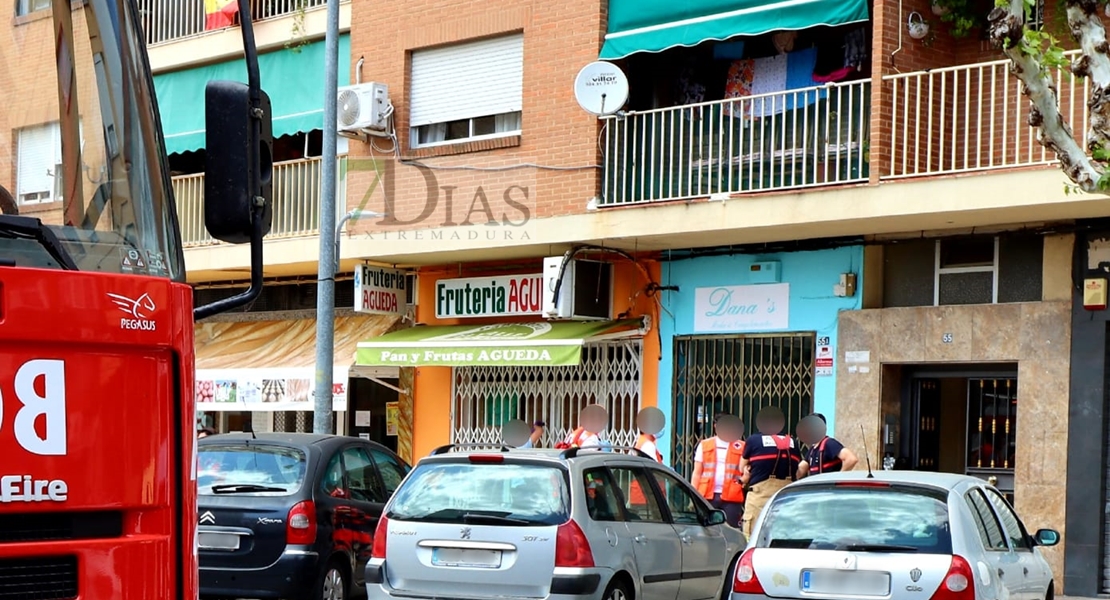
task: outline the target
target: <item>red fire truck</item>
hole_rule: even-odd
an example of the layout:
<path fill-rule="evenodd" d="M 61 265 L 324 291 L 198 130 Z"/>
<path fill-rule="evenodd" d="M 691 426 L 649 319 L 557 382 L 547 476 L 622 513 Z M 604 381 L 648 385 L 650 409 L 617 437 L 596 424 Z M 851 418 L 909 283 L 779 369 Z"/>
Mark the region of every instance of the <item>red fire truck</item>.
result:
<path fill-rule="evenodd" d="M 144 18 L 134 0 L 18 0 L 8 36 L 0 36 L 0 80 L 4 91 L 0 114 L 0 157 L 7 158 L 0 180 L 0 599 L 189 600 L 197 597 L 194 365 L 193 320 L 247 303 L 261 291 L 262 239 L 271 226 L 270 102 L 260 86 L 248 0 L 239 1 L 248 82 L 211 81 L 206 86 L 205 227 L 218 240 L 251 246 L 250 289 L 216 304 L 194 308 L 186 276 L 179 225 L 143 33 Z"/>

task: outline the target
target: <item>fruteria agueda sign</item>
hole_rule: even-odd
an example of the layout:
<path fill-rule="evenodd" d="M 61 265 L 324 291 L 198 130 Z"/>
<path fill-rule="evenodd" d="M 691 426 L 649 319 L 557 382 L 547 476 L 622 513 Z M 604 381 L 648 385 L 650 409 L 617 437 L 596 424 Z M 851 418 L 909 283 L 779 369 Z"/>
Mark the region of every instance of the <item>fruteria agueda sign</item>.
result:
<path fill-rule="evenodd" d="M 400 315 L 404 312 L 406 304 L 406 277 L 403 271 L 368 265 L 359 265 L 354 272 L 355 301 L 354 311 L 359 313 L 372 314 Z"/>
<path fill-rule="evenodd" d="M 439 280 L 436 285 L 436 316 L 440 319 L 486 317 L 523 316 L 540 315 L 542 308 L 542 296 L 543 274 L 538 274 L 519 275 Z"/>

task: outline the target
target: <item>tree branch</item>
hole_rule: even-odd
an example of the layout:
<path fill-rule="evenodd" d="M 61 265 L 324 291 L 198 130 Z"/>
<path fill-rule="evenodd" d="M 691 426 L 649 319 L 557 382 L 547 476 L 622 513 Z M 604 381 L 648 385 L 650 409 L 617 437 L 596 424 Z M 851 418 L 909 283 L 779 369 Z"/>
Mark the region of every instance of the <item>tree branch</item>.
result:
<path fill-rule="evenodd" d="M 1088 100 L 1088 107 L 1090 115 L 1087 136 L 1087 150 L 1092 152 L 1099 148 L 1110 150 L 1110 45 L 1107 41 L 1105 28 L 1099 14 L 1099 3 L 1095 0 L 1067 0 L 1066 11 L 1071 34 L 1075 41 L 1079 43 L 1081 51 L 1072 64 L 1071 71 L 1077 77 L 1089 79 L 1091 84 L 1091 94 Z"/>
<path fill-rule="evenodd" d="M 991 37 L 1011 60 L 1013 73 L 1022 83 L 1022 93 L 1030 99 L 1032 106 L 1028 120 L 1029 125 L 1037 129 L 1039 142 L 1058 156 L 1065 174 L 1082 190 L 1089 193 L 1107 193 L 1100 188 L 1103 172 L 1076 140 L 1071 129 L 1059 111 L 1058 95 L 1050 72 L 1038 58 L 1027 53 L 1023 40 L 1025 32 L 1023 0 L 1011 0 L 1006 7 L 996 7 L 989 15 Z M 1080 35 L 1086 35 L 1085 28 Z"/>

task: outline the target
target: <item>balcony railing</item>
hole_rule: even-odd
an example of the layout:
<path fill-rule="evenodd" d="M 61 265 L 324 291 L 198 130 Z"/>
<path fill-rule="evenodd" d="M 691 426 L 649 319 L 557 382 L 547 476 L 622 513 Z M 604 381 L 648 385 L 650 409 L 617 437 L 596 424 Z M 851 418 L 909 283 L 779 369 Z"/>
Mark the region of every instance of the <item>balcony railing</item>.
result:
<path fill-rule="evenodd" d="M 142 15 L 147 44 L 151 46 L 165 43 L 201 34 L 205 31 L 205 0 L 139 0 L 138 4 Z M 326 0 L 250 0 L 251 10 L 254 21 L 258 21 L 295 14 L 300 11 L 326 5 Z"/>
<path fill-rule="evenodd" d="M 279 163 L 275 163 L 273 173 L 273 220 L 268 239 L 317 235 L 319 231 L 320 208 L 322 204 L 322 158 L 314 158 Z M 208 234 L 204 225 L 204 174 L 173 177 L 173 185 L 184 247 L 206 246 L 220 243 Z M 339 176 L 336 193 L 338 206 L 345 206 L 346 190 L 344 178 Z M 340 173 L 345 172 L 346 157 L 340 157 L 338 164 Z"/>
<path fill-rule="evenodd" d="M 1028 125 L 1030 102 L 1021 92 L 1021 82 L 1010 73 L 1010 60 L 987 62 L 883 77 L 883 103 L 891 103 L 890 146 L 883 153 L 881 178 L 886 179 L 948 174 L 1048 164 L 1056 161 L 1056 155 L 1038 143 L 1036 130 Z M 1087 79 L 1077 80 L 1064 71 L 1054 72 L 1062 115 L 1085 145 L 1088 114 L 1086 104 L 1090 89 Z"/>
<path fill-rule="evenodd" d="M 609 206 L 697 198 L 867 181 L 870 107 L 870 82 L 858 81 L 668 108 L 606 116 L 601 140 L 605 156 L 601 205 Z"/>

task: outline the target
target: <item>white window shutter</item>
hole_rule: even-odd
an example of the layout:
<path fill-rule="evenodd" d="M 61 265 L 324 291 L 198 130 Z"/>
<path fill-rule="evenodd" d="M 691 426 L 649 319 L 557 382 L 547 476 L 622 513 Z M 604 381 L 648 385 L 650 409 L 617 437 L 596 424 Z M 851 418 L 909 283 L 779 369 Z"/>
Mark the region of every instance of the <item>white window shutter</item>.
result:
<path fill-rule="evenodd" d="M 411 66 L 410 123 L 412 127 L 520 111 L 522 110 L 523 64 L 523 34 L 515 34 L 490 39 L 413 52 Z"/>
<path fill-rule="evenodd" d="M 48 193 L 53 194 L 55 187 L 55 166 L 61 162 L 61 148 L 60 131 L 56 122 L 45 125 L 28 128 L 20 130 L 18 141 L 17 195 L 21 197 L 28 194 Z"/>

